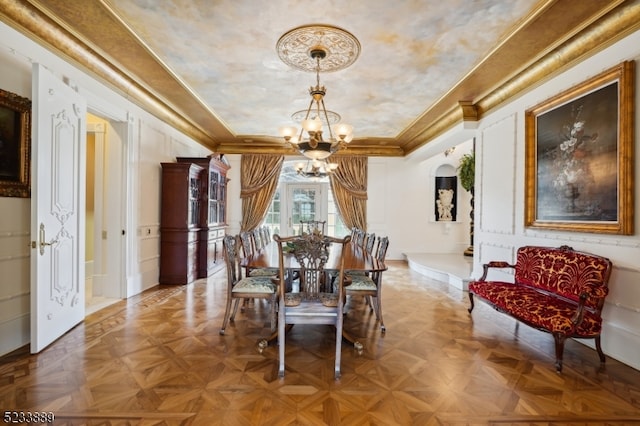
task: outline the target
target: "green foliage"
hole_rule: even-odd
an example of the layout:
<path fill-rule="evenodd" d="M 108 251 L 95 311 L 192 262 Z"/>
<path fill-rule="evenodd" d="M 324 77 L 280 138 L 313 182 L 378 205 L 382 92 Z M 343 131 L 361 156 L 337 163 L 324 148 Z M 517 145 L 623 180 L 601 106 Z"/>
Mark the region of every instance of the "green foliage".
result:
<path fill-rule="evenodd" d="M 470 154 L 464 154 L 460 160 L 460 163 L 457 169 L 459 178 L 460 178 L 461 185 L 465 190 L 470 191 L 474 188 L 475 170 L 475 151 Z"/>

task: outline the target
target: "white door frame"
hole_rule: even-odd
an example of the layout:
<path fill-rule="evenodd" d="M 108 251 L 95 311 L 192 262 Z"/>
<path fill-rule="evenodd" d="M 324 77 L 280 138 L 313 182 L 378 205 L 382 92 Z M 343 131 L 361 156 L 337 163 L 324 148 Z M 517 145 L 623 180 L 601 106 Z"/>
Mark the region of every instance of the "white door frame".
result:
<path fill-rule="evenodd" d="M 126 188 L 123 183 L 125 163 L 122 161 L 127 151 L 123 148 L 122 139 L 108 120 L 100 117 L 105 122 L 88 122 L 87 127 L 87 133 L 92 133 L 95 138 L 95 176 L 94 247 L 93 276 L 94 294 L 110 298 L 126 298 L 126 281 L 124 273 L 123 254 L 126 245 L 123 237 L 124 225 L 123 214 L 116 214 L 123 211 L 122 205 L 127 201 L 122 195 Z"/>
<path fill-rule="evenodd" d="M 293 204 L 292 194 L 295 189 L 316 189 L 316 205 L 315 220 L 322 220 L 326 221 L 328 216 L 328 183 L 320 182 L 310 182 L 306 183 L 296 182 L 286 182 L 282 184 L 281 193 L 281 206 L 285 206 L 281 215 L 281 229 L 287 229 L 286 235 L 293 235 L 293 225 L 291 215 Z"/>
<path fill-rule="evenodd" d="M 100 193 L 96 195 L 96 218 L 101 217 L 100 223 L 96 220 L 94 236 L 96 242 L 103 242 L 96 245 L 96 277 L 99 281 L 103 296 L 110 298 L 128 298 L 127 289 L 127 234 L 126 229 L 132 229 L 127 223 L 130 217 L 126 214 L 129 200 L 128 172 L 127 167 L 129 155 L 128 144 L 129 125 L 128 121 L 114 121 L 100 112 L 89 111 L 104 121 L 99 123 L 90 123 L 87 131 L 93 131 L 96 136 L 96 152 L 99 145 L 102 149 L 100 153 L 96 153 L 96 157 L 101 157 L 95 164 L 102 163 L 104 180 L 99 187 Z M 101 258 L 99 263 L 97 259 L 99 253 Z M 98 213 L 98 204 L 102 207 Z"/>

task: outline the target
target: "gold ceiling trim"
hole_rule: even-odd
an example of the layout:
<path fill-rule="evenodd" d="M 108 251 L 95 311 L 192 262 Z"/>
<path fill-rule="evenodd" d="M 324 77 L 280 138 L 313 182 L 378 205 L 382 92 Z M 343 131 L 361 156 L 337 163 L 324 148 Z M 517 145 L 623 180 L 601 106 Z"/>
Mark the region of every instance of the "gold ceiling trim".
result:
<path fill-rule="evenodd" d="M 1 10 L 0 19 L 8 25 L 75 64 L 79 66 L 97 79 L 107 84 L 129 100 L 168 124 L 174 127 L 210 149 L 215 150 L 215 143 L 208 134 L 188 120 L 165 102 L 160 99 L 155 92 L 142 86 L 136 79 L 132 78 L 115 65 L 113 61 L 107 59 L 101 54 L 78 38 L 75 34 L 29 2 L 21 0 L 0 0 Z"/>
<path fill-rule="evenodd" d="M 174 98 L 178 95 L 177 91 L 181 92 L 180 95 L 187 95 L 196 100 L 200 108 L 200 114 L 204 113 L 215 118 L 219 125 L 220 129 L 210 129 L 215 131 L 215 135 L 219 137 L 228 137 L 234 134 L 225 123 L 187 83 L 187 82 L 173 71 L 169 65 L 154 52 L 151 48 L 134 30 L 116 11 L 111 5 L 104 0 L 99 0 L 101 5 L 113 19 L 117 21 L 136 43 L 141 46 L 153 61 L 158 64 L 167 75 L 177 83 L 177 87 L 165 87 L 164 93 L 170 93 L 172 97 L 172 101 L 163 98 L 166 103 L 171 104 L 176 103 Z M 136 55 L 137 63 L 140 63 L 139 56 Z M 144 69 L 145 65 L 141 64 L 140 68 Z M 198 118 L 202 119 L 202 115 Z M 208 120 L 207 116 L 204 120 Z M 130 67 L 124 67 L 125 69 Z"/>
<path fill-rule="evenodd" d="M 367 152 L 361 155 L 382 156 L 405 156 L 433 140 L 464 120 L 464 112 L 458 102 L 462 99 L 471 102 L 480 119 L 489 112 L 556 75 L 578 61 L 607 47 L 640 27 L 640 1 L 612 2 L 605 4 L 586 2 L 583 7 L 574 8 L 572 0 L 554 0 L 546 3 L 517 27 L 523 34 L 516 33 L 502 44 L 474 70 L 480 74 L 469 75 L 418 118 L 397 137 L 388 140 L 366 139 L 352 141 L 346 153 Z M 92 40 L 63 24 L 63 17 L 75 16 L 74 2 L 51 0 L 44 6 L 37 0 L 0 0 L 0 20 L 81 68 L 151 114 L 189 136 L 208 149 L 231 153 L 267 151 L 271 153 L 289 153 L 287 147 L 276 137 L 263 137 L 264 144 L 244 144 L 245 139 L 261 139 L 254 136 L 247 138 L 232 134 L 209 110 L 205 110 L 194 95 L 178 84 L 174 75 L 171 82 L 165 74 L 154 74 L 147 85 L 136 75 L 142 68 L 154 63 L 151 57 L 133 58 L 145 49 L 139 45 L 133 52 L 132 34 L 123 27 L 117 16 L 106 16 L 105 2 L 100 0 L 93 15 L 83 15 L 80 24 L 85 26 L 116 21 L 118 34 L 129 37 L 126 45 L 118 45 L 117 57 L 110 56 L 107 45 L 95 45 L 103 39 Z M 569 27 L 563 37 L 552 39 L 553 34 L 542 34 L 544 28 L 552 27 L 560 22 Z M 523 43 L 533 43 L 538 50 L 524 58 Z M 58 19 L 46 15 L 54 5 L 65 13 Z M 566 7 L 573 8 L 576 16 L 566 14 Z"/>
<path fill-rule="evenodd" d="M 550 79 L 579 61 L 604 49 L 640 28 L 640 1 L 636 0 L 630 3 L 624 3 L 615 8 L 611 9 L 594 23 L 583 28 L 576 34 L 526 67 L 518 74 L 500 83 L 496 88 L 471 102 L 476 109 L 479 120 L 488 113 L 516 97 L 522 95 Z M 405 155 L 409 154 L 438 137 L 464 120 L 464 114 L 459 105 L 454 105 L 435 118 L 419 132 L 410 136 L 408 142 L 403 146 Z M 433 110 L 426 113 L 420 118 L 423 119 L 444 106 L 444 102 L 440 102 L 435 105 Z"/>
<path fill-rule="evenodd" d="M 633 4 L 627 4 L 603 17 L 597 24 L 584 29 L 569 41 L 558 47 L 516 76 L 511 79 L 476 103 L 480 113 L 482 115 L 510 100 L 517 94 L 521 95 L 557 75 L 587 56 L 591 56 L 616 42 L 640 27 L 640 1 Z"/>
<path fill-rule="evenodd" d="M 473 103 L 472 101 L 459 101 L 458 103 L 462 111 L 462 120 L 466 122 L 475 122 L 478 120 L 479 116 L 477 107 Z"/>

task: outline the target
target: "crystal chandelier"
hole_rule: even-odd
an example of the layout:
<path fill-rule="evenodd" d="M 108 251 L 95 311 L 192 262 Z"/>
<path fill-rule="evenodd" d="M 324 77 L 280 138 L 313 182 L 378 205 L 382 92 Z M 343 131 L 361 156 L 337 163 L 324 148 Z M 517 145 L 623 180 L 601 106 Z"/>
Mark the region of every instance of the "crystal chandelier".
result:
<path fill-rule="evenodd" d="M 339 28 L 325 25 L 309 25 L 294 29 L 284 34 L 277 43 L 277 50 L 281 59 L 289 65 L 295 68 L 316 73 L 316 85 L 309 88 L 311 99 L 308 109 L 292 114 L 293 121 L 301 121 L 301 128 L 294 126 L 284 126 L 279 129 L 284 140 L 306 157 L 317 162 L 324 160 L 337 151 L 346 148 L 353 137 L 353 126 L 340 122 L 340 115 L 326 109 L 324 99 L 326 88 L 320 85 L 320 72 L 341 70 L 352 64 L 359 55 L 360 45 L 357 39 L 351 34 Z M 336 165 L 331 166 L 325 164 L 323 170 L 335 169 Z M 325 125 L 328 131 L 322 130 Z M 307 137 L 303 137 L 306 131 Z"/>

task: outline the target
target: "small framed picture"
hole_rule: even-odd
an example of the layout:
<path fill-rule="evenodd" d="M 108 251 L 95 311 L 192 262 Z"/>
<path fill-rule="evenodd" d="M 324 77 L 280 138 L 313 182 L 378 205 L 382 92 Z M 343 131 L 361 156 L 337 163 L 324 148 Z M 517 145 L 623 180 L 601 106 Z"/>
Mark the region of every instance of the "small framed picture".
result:
<path fill-rule="evenodd" d="M 31 124 L 31 100 L 0 89 L 0 197 L 30 197 L 30 174 Z"/>

